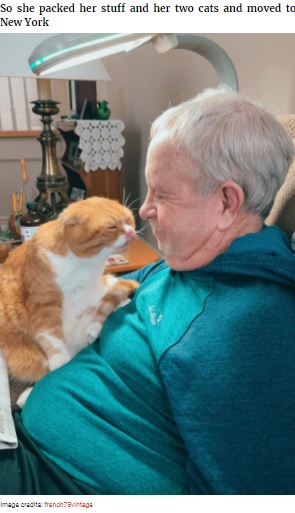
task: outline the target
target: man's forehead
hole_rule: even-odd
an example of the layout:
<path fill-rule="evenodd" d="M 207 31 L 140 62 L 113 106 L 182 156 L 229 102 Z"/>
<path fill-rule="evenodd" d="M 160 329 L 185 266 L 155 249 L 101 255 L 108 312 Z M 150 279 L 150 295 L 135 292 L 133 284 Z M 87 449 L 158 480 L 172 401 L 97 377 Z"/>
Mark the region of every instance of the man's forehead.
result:
<path fill-rule="evenodd" d="M 154 177 L 160 175 L 166 180 L 173 174 L 184 175 L 188 178 L 189 176 L 193 174 L 193 170 L 195 166 L 189 154 L 185 150 L 174 145 L 167 137 L 167 134 L 165 137 L 159 133 L 152 140 L 149 146 L 147 155 L 145 172 L 146 176 Z"/>
<path fill-rule="evenodd" d="M 155 156 L 160 157 L 165 156 L 167 152 L 168 153 L 171 148 L 171 144 L 167 137 L 161 137 L 161 134 L 157 134 L 150 142 L 147 154 L 148 158 L 154 157 Z"/>
<path fill-rule="evenodd" d="M 159 163 L 160 162 L 164 164 L 170 166 L 174 164 L 178 164 L 183 160 L 187 161 L 191 160 L 188 154 L 183 149 L 178 147 L 169 140 L 166 136 L 161 137 L 160 133 L 159 135 L 155 136 L 150 143 L 147 154 L 147 165 L 153 164 L 153 162 Z"/>
<path fill-rule="evenodd" d="M 147 184 L 151 186 L 160 183 L 169 181 L 169 177 L 171 180 L 171 175 L 174 174 L 174 170 L 177 166 L 176 162 L 171 153 L 166 147 L 162 148 L 157 145 L 148 153 L 147 159 L 145 173 Z"/>

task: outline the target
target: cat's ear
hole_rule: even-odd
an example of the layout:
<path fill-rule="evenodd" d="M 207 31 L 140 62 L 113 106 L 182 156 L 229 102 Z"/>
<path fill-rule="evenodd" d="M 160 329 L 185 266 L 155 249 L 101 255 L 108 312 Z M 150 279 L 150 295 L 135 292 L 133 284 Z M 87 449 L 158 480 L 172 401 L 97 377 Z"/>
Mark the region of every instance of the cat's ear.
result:
<path fill-rule="evenodd" d="M 67 226 L 73 226 L 79 224 L 81 221 L 81 217 L 80 215 L 76 213 L 74 215 L 67 207 L 59 216 L 59 218 L 64 225 Z"/>

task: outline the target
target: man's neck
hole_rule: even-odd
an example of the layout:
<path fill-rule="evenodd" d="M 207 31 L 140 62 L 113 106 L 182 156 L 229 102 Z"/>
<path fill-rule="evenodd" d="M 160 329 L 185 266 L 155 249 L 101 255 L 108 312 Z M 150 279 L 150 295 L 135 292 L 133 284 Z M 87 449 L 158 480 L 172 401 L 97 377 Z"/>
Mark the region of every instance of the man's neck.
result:
<path fill-rule="evenodd" d="M 248 213 L 244 212 L 240 212 L 232 226 L 221 236 L 220 240 L 220 244 L 217 248 L 215 257 L 227 251 L 232 242 L 239 237 L 252 233 L 258 232 L 262 230 L 263 226 L 263 221 L 261 217 L 257 214 Z"/>
<path fill-rule="evenodd" d="M 244 212 L 240 212 L 232 226 L 224 232 L 216 232 L 215 236 L 209 241 L 206 247 L 203 247 L 199 254 L 195 256 L 194 268 L 198 268 L 207 265 L 215 259 L 219 255 L 225 253 L 233 241 L 239 237 L 252 233 L 261 231 L 263 227 L 263 219 L 257 214 L 248 213 Z"/>

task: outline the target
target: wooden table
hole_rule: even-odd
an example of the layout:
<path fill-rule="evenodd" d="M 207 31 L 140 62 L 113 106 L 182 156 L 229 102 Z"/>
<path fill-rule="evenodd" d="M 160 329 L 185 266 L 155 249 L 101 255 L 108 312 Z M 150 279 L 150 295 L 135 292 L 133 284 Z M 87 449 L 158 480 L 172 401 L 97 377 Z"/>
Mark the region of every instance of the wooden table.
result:
<path fill-rule="evenodd" d="M 110 266 L 111 267 L 106 268 L 106 272 L 117 274 L 118 273 L 125 273 L 140 269 L 146 265 L 157 262 L 161 258 L 158 252 L 157 252 L 141 239 L 136 239 L 130 246 L 128 252 L 126 252 L 125 256 L 128 261 L 128 263 Z"/>

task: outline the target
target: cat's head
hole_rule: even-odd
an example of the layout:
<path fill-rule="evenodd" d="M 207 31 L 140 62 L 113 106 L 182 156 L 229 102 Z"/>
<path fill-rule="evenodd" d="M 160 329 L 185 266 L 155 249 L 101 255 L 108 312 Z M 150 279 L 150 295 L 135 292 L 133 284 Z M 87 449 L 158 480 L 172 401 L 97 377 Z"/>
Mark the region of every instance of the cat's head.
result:
<path fill-rule="evenodd" d="M 121 253 L 125 251 L 127 247 L 136 237 L 134 216 L 131 211 L 125 206 L 114 200 L 98 197 L 92 197 L 87 199 L 72 203 L 60 214 L 59 219 L 63 226 L 63 230 L 65 243 L 71 250 L 75 254 L 80 257 L 90 257 L 101 253 L 106 257 L 113 253 Z"/>

